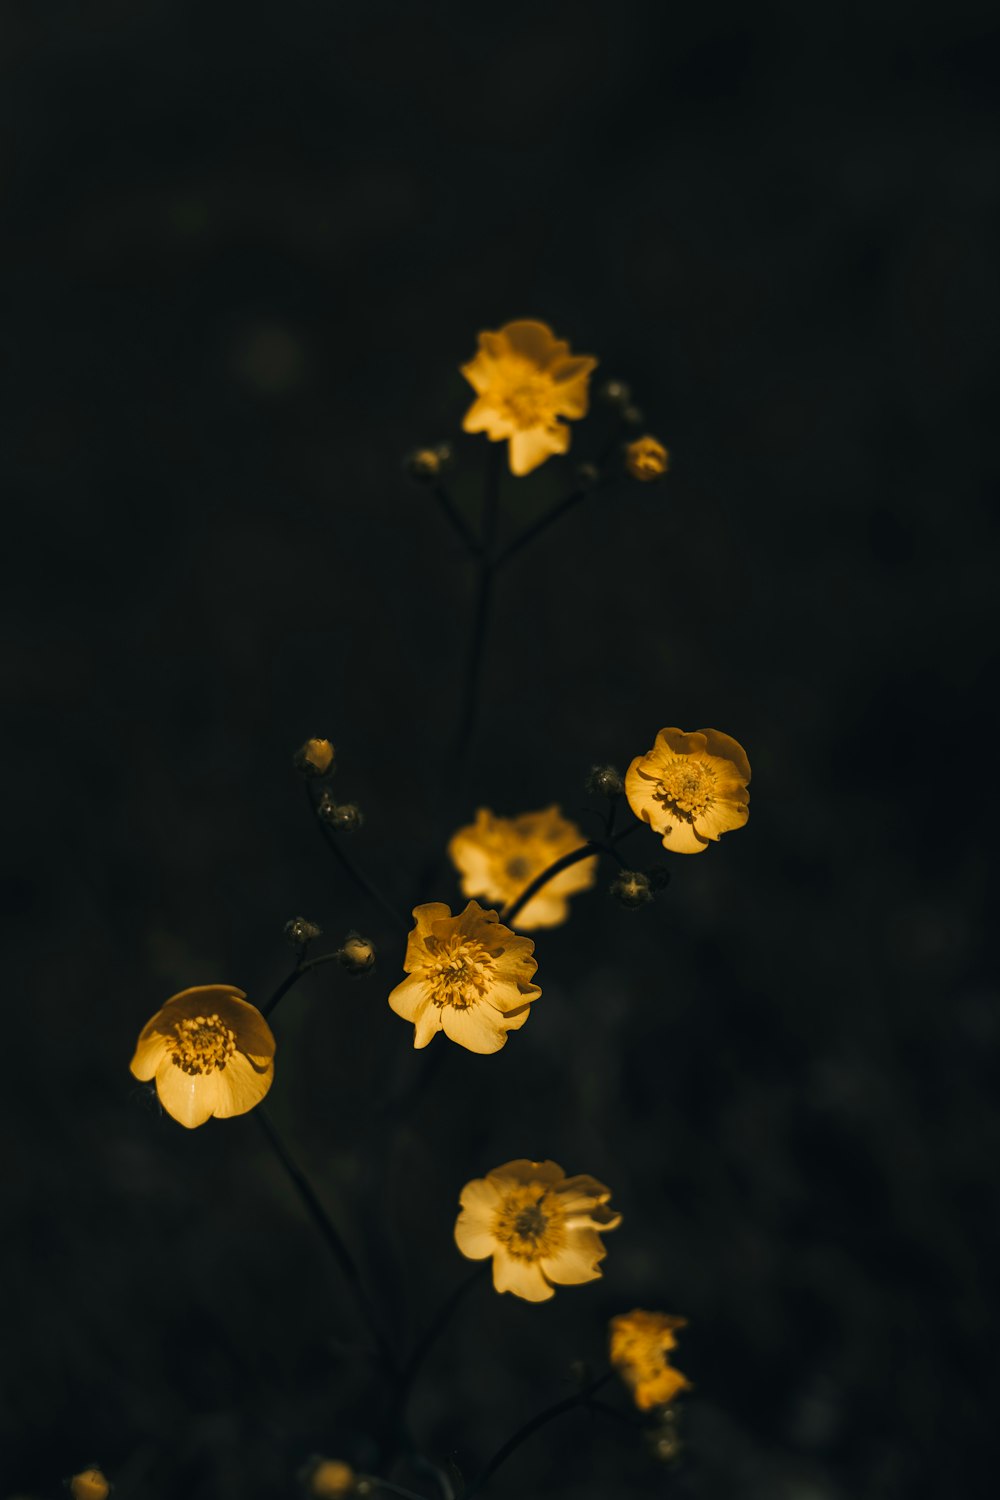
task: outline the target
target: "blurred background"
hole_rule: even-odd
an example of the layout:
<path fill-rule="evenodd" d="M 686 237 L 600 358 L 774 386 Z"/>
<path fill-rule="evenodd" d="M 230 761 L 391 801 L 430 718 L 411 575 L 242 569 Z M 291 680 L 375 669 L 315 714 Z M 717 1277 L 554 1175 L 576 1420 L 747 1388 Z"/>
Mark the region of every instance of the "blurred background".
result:
<path fill-rule="evenodd" d="M 52 1500 L 66 1475 L 99 1461 L 127 1500 L 289 1498 L 311 1452 L 366 1465 L 379 1386 L 358 1314 L 251 1118 L 181 1130 L 127 1071 L 137 1030 L 176 989 L 223 980 L 262 1002 L 292 964 L 282 925 L 300 912 L 324 927 L 323 949 L 358 927 L 379 945 L 376 974 L 357 981 L 329 968 L 282 1001 L 272 1112 L 351 1241 L 404 1345 L 467 1270 L 451 1239 L 460 1186 L 513 1156 L 547 1157 L 608 1182 L 624 1215 L 599 1281 L 534 1307 L 477 1286 L 429 1361 L 410 1413 L 424 1451 L 470 1475 L 522 1421 L 565 1393 L 572 1360 L 600 1365 L 608 1316 L 639 1304 L 689 1317 L 676 1361 L 696 1385 L 678 1415 L 683 1454 L 664 1467 L 628 1424 L 571 1414 L 538 1434 L 496 1476 L 489 1494 L 844 1500 L 978 1495 L 992 1348 L 986 1294 L 996 1255 L 998 991 L 986 944 L 989 709 L 995 701 L 996 447 L 985 439 L 997 214 L 996 40 L 978 7 L 612 4 L 195 4 L 177 0 L 22 1 L 3 5 L 4 686 L 8 1062 L 3 1087 L 0 1493 Z M 399 904 L 458 897 L 451 871 L 422 887 L 421 871 L 480 804 L 508 815 L 557 802 L 589 832 L 585 775 L 600 760 L 624 766 L 666 725 L 720 727 L 746 745 L 754 771 L 750 825 L 695 859 L 669 857 L 673 883 L 651 908 L 629 913 L 606 895 L 610 870 L 536 946 L 543 999 L 498 1059 L 449 1047 L 425 1086 L 411 1031 L 384 1003 L 401 974 L 402 943 L 324 850 L 290 759 L 308 734 L 337 743 L 336 792 L 367 812 L 350 850 Z M 402 469 L 414 445 L 453 439 L 457 502 L 475 516 L 487 443 L 458 433 L 471 393 L 458 372 L 480 329 L 538 317 L 631 388 L 674 465 L 662 486 L 619 482 L 591 497 L 504 570 L 483 668 L 483 709 L 467 782 L 456 786 L 452 755 L 473 599 L 474 571 L 430 497 Z M 504 488 L 504 537 L 543 513 L 606 438 L 607 413 L 595 407 L 569 455 Z M 626 847 L 652 864 L 659 841 L 644 832 Z M 400 1125 L 385 1100 L 416 1089 Z"/>

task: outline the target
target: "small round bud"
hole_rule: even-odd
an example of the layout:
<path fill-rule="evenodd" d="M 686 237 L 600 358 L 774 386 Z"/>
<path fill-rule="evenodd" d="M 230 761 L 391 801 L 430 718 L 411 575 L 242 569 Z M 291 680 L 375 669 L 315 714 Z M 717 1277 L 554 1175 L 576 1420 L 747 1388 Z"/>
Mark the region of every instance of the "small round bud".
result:
<path fill-rule="evenodd" d="M 69 1481 L 69 1491 L 74 1500 L 106 1500 L 111 1491 L 111 1485 L 101 1470 L 94 1465 L 73 1476 Z"/>
<path fill-rule="evenodd" d="M 601 477 L 600 470 L 596 464 L 587 460 L 578 464 L 576 470 L 577 481 L 582 489 L 591 489 L 599 483 Z"/>
<path fill-rule="evenodd" d="M 643 872 L 622 870 L 610 886 L 610 893 L 626 908 L 637 909 L 651 900 L 653 895 L 649 878 Z"/>
<path fill-rule="evenodd" d="M 616 379 L 611 379 L 604 382 L 598 389 L 598 398 L 609 405 L 620 408 L 627 406 L 631 399 L 631 392 L 629 386 L 623 381 Z"/>
<path fill-rule="evenodd" d="M 624 781 L 616 768 L 610 765 L 593 767 L 587 782 L 587 790 L 593 794 L 614 797 L 620 796 L 624 790 Z"/>
<path fill-rule="evenodd" d="M 637 407 L 633 405 L 626 405 L 621 412 L 621 417 L 624 424 L 630 427 L 640 427 L 643 423 L 644 418 L 641 410 Z"/>
<path fill-rule="evenodd" d="M 453 456 L 451 447 L 447 442 L 431 447 L 425 447 L 414 450 L 406 458 L 405 465 L 410 477 L 419 483 L 430 484 L 440 478 L 444 469 L 450 465 Z"/>
<path fill-rule="evenodd" d="M 340 962 L 351 975 L 359 975 L 369 971 L 374 967 L 376 958 L 375 948 L 372 942 L 353 930 L 348 935 L 338 954 Z"/>
<path fill-rule="evenodd" d="M 665 865 L 651 865 L 646 872 L 646 878 L 654 891 L 665 891 L 670 882 L 670 872 Z"/>
<path fill-rule="evenodd" d="M 345 833 L 354 832 L 363 825 L 364 817 L 359 807 L 352 803 L 338 804 L 326 792 L 317 806 L 317 814 L 326 823 L 337 832 Z"/>
<path fill-rule="evenodd" d="M 294 759 L 296 768 L 305 776 L 314 777 L 324 776 L 332 772 L 335 752 L 334 747 L 328 740 L 319 738 L 310 738 L 297 752 Z"/>
<path fill-rule="evenodd" d="M 316 924 L 300 916 L 290 920 L 285 924 L 284 933 L 287 939 L 293 947 L 300 948 L 317 939 L 322 935 L 322 929 Z"/>
<path fill-rule="evenodd" d="M 320 1459 L 313 1468 L 307 1480 L 307 1492 L 318 1500 L 340 1500 L 360 1492 L 353 1469 L 343 1461 L 328 1459 Z"/>
<path fill-rule="evenodd" d="M 656 1423 L 647 1429 L 644 1436 L 653 1457 L 664 1463 L 672 1463 L 679 1457 L 683 1446 L 677 1427 L 676 1415 L 670 1408 L 661 1409 Z"/>
<path fill-rule="evenodd" d="M 641 481 L 650 481 L 660 478 L 667 472 L 669 465 L 669 453 L 665 446 L 652 436 L 646 435 L 625 446 L 625 465 L 628 473 L 634 478 Z"/>

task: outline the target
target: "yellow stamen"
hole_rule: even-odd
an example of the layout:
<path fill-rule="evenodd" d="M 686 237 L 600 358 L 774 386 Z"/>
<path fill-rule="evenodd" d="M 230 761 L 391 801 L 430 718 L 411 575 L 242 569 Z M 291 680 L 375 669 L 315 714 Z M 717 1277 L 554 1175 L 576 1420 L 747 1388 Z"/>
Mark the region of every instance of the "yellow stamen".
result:
<path fill-rule="evenodd" d="M 216 1069 L 223 1069 L 236 1050 L 236 1033 L 224 1024 L 218 1014 L 207 1016 L 188 1017 L 177 1021 L 174 1030 L 174 1046 L 171 1056 L 171 1061 L 183 1071 L 191 1075 L 206 1074 Z"/>

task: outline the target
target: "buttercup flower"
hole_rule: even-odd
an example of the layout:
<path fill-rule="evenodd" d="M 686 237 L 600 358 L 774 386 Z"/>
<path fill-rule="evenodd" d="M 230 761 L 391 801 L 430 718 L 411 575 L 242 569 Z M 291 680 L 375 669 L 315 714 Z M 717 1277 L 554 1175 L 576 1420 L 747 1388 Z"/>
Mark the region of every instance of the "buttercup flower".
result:
<path fill-rule="evenodd" d="M 493 1256 L 493 1285 L 498 1292 L 509 1291 L 526 1300 L 539 1302 L 554 1296 L 554 1286 L 582 1284 L 601 1277 L 600 1263 L 607 1254 L 599 1234 L 617 1228 L 622 1217 L 607 1206 L 611 1191 L 591 1176 L 566 1177 L 563 1169 L 551 1161 L 537 1162 L 520 1159 L 496 1168 L 485 1177 L 467 1183 L 460 1196 L 462 1210 L 455 1224 L 455 1242 L 466 1259 L 480 1260 Z"/>
<path fill-rule="evenodd" d="M 106 1500 L 111 1492 L 111 1485 L 102 1471 L 98 1468 L 92 1466 L 73 1476 L 69 1482 L 69 1491 L 74 1500 Z"/>
<path fill-rule="evenodd" d="M 356 1484 L 356 1476 L 351 1466 L 340 1460 L 320 1459 L 315 1465 L 309 1476 L 308 1485 L 309 1494 L 319 1500 L 343 1500 L 354 1493 Z"/>
<path fill-rule="evenodd" d="M 646 1411 L 668 1404 L 681 1390 L 690 1388 L 690 1381 L 669 1363 L 669 1353 L 677 1346 L 673 1331 L 687 1325 L 685 1318 L 636 1309 L 630 1313 L 617 1316 L 610 1321 L 610 1360 L 631 1390 L 638 1409 Z"/>
<path fill-rule="evenodd" d="M 245 1000 L 244 992 L 227 984 L 191 987 L 170 998 L 143 1028 L 130 1066 L 133 1075 L 144 1081 L 155 1079 L 158 1096 L 165 1111 L 188 1129 L 204 1124 L 210 1116 L 227 1117 L 246 1113 L 264 1098 L 273 1082 L 275 1039 L 261 1012 Z"/>
<path fill-rule="evenodd" d="M 321 776 L 328 774 L 332 768 L 335 755 L 334 747 L 328 740 L 314 737 L 306 741 L 296 754 L 295 761 L 297 768 L 306 775 Z"/>
<path fill-rule="evenodd" d="M 674 727 L 660 730 L 652 751 L 633 760 L 625 776 L 625 792 L 633 813 L 661 836 L 664 847 L 678 853 L 702 852 L 710 840 L 717 840 L 724 832 L 744 826 L 748 818 L 748 786 L 751 774 L 746 754 L 735 739 L 711 728 L 688 734 Z"/>
<path fill-rule="evenodd" d="M 479 808 L 475 823 L 459 829 L 448 845 L 448 853 L 460 875 L 464 895 L 484 897 L 500 906 L 512 902 L 540 873 L 560 857 L 586 843 L 576 824 L 562 817 L 556 805 L 510 819 L 496 817 L 489 809 Z M 594 884 L 597 864 L 596 857 L 579 862 L 555 876 L 531 898 L 516 918 L 519 927 L 528 930 L 559 925 L 568 918 L 568 897 Z"/>
<path fill-rule="evenodd" d="M 528 474 L 552 455 L 568 451 L 571 430 L 559 418 L 579 419 L 588 410 L 588 379 L 598 360 L 589 356 L 571 356 L 567 342 L 556 339 L 547 324 L 531 320 L 516 320 L 497 331 L 480 332 L 477 355 L 460 369 L 478 396 L 463 418 L 463 429 L 470 433 L 484 432 L 491 441 L 508 441 L 510 471 L 519 477 Z"/>
<path fill-rule="evenodd" d="M 414 908 L 415 928 L 410 932 L 403 968 L 409 976 L 390 993 L 389 1004 L 396 1013 L 415 1024 L 414 1047 L 423 1049 L 440 1029 L 452 1040 L 476 1053 L 494 1053 L 506 1044 L 508 1031 L 520 1028 L 527 1021 L 530 1003 L 539 997 L 541 989 L 530 980 L 537 966 L 532 956 L 534 944 L 501 924 L 496 913 L 471 900 L 461 914 L 454 917 L 444 903 L 429 903 Z"/>
<path fill-rule="evenodd" d="M 645 435 L 628 444 L 625 450 L 625 460 L 628 473 L 634 478 L 641 481 L 652 481 L 665 474 L 669 466 L 669 454 L 665 446 L 655 438 L 649 435 Z"/>

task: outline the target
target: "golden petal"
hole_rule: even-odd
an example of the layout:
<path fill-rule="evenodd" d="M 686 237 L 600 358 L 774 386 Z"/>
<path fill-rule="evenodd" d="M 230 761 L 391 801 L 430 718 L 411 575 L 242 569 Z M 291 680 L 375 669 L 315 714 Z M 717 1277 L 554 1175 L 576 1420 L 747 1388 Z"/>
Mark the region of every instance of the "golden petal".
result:
<path fill-rule="evenodd" d="M 514 1258 L 502 1250 L 496 1250 L 493 1260 L 493 1279 L 495 1289 L 499 1292 L 510 1292 L 525 1300 L 536 1302 L 548 1300 L 554 1295 L 554 1289 L 546 1280 L 538 1263 Z"/>

